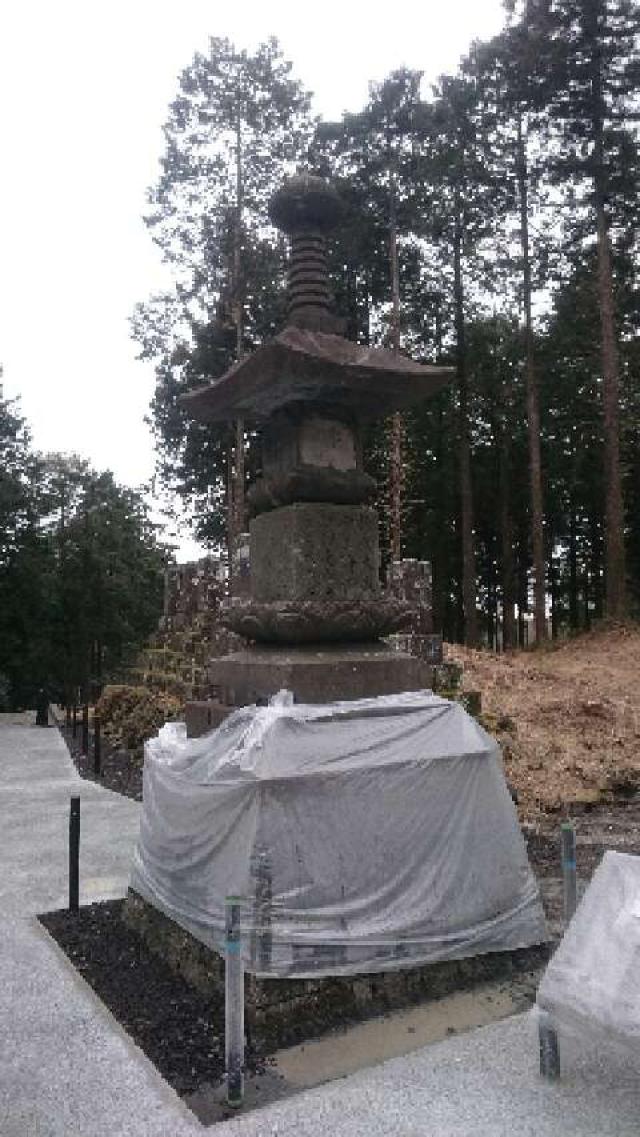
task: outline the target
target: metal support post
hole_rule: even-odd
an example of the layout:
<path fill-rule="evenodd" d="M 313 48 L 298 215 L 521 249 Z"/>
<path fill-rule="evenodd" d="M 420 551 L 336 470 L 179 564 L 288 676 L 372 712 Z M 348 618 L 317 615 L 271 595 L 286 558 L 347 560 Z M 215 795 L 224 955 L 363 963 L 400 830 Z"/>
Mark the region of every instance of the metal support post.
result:
<path fill-rule="evenodd" d="M 87 703 L 84 703 L 82 710 L 82 731 L 81 750 L 83 755 L 88 756 L 89 748 L 89 708 Z"/>
<path fill-rule="evenodd" d="M 74 703 L 72 711 L 72 737 L 75 739 L 77 735 L 77 707 L 75 703 Z"/>
<path fill-rule="evenodd" d="M 69 831 L 69 910 L 76 913 L 79 908 L 79 858 L 80 836 L 80 796 L 75 796 L 70 798 Z"/>
<path fill-rule="evenodd" d="M 557 1080 L 560 1076 L 560 1061 L 558 1037 L 549 1014 L 545 1011 L 539 1011 L 538 1027 L 539 1031 L 540 1063 L 540 1072 L 542 1076 L 550 1080 Z"/>
<path fill-rule="evenodd" d="M 273 896 L 271 863 L 267 849 L 259 848 L 252 859 L 251 872 L 254 879 L 253 924 L 251 931 L 251 954 L 252 966 L 262 973 L 270 971 L 272 962 L 272 918 Z"/>
<path fill-rule="evenodd" d="M 99 714 L 94 714 L 94 775 L 99 776 L 101 772 L 101 724 Z"/>
<path fill-rule="evenodd" d="M 225 1055 L 227 1086 L 227 1103 L 233 1107 L 239 1107 L 243 1104 L 244 1090 L 244 974 L 241 951 L 240 898 L 231 896 L 225 902 Z"/>
<path fill-rule="evenodd" d="M 565 929 L 575 913 L 577 903 L 576 847 L 576 834 L 573 825 L 569 822 L 564 822 L 561 828 L 561 854 L 563 885 L 563 913 Z"/>

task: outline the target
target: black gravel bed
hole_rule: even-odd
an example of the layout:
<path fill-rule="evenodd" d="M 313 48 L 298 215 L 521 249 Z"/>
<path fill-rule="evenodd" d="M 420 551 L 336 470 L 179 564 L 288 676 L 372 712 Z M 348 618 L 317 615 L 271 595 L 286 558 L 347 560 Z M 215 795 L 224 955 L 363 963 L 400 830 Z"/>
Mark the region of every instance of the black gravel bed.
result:
<path fill-rule="evenodd" d="M 39 915 L 40 922 L 125 1031 L 205 1125 L 236 1115 L 226 1104 L 224 1096 L 224 1000 L 222 994 L 206 998 L 156 954 L 152 953 L 139 935 L 120 918 L 124 899 L 91 904 L 74 913 L 64 910 Z M 268 1055 L 281 1043 L 263 1040 L 259 1046 L 247 1035 L 245 1054 L 246 1092 L 245 1110 L 299 1091 L 281 1080 Z M 500 980 L 501 986 L 509 989 L 515 1002 L 523 1011 L 533 1003 L 543 963 L 526 970 L 516 971 Z M 352 1020 L 346 1014 L 343 1026 L 348 1026 Z M 309 1036 L 304 1032 L 289 1043 Z M 313 1037 L 323 1032 L 311 1031 Z"/>
<path fill-rule="evenodd" d="M 39 920 L 121 1025 L 180 1096 L 188 1096 L 204 1083 L 213 1084 L 222 1080 L 224 1072 L 224 1001 L 222 997 L 207 999 L 183 978 L 173 973 L 163 960 L 150 952 L 139 936 L 120 919 L 123 899 L 90 905 L 73 914 L 65 910 L 40 915 Z M 264 1065 L 248 1044 L 246 1055 L 247 1070 L 251 1073 L 263 1071 Z"/>

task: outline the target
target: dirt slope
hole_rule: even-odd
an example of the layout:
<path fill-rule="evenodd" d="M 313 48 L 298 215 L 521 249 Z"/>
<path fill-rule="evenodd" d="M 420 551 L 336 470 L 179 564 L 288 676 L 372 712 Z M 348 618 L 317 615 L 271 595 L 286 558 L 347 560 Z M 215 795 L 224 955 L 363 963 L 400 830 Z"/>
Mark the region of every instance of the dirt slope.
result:
<path fill-rule="evenodd" d="M 517 791 L 522 819 L 531 820 L 543 813 L 559 811 L 569 813 L 602 802 L 628 798 L 640 788 L 640 630 L 639 626 L 602 629 L 535 651 L 521 651 L 500 655 L 447 645 L 447 656 L 464 665 L 464 688 L 482 691 L 483 722 L 502 744 L 508 778 Z"/>

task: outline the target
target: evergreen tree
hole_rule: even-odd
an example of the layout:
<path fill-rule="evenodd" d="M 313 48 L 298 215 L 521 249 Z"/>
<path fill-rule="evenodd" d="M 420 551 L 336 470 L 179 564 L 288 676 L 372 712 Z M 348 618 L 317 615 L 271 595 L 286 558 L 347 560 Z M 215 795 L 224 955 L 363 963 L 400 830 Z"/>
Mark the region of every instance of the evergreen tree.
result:
<path fill-rule="evenodd" d="M 244 431 L 241 423 L 233 437 L 189 421 L 178 403 L 179 395 L 223 373 L 242 354 L 275 330 L 283 311 L 283 247 L 268 228 L 267 205 L 272 192 L 305 151 L 309 132 L 309 101 L 273 38 L 249 55 L 224 39 L 211 39 L 208 55 L 199 53 L 181 75 L 179 94 L 171 105 L 165 131 L 166 148 L 157 185 L 150 191 L 147 224 L 174 276 L 174 290 L 137 307 L 132 328 L 143 357 L 154 362 L 157 380 L 151 415 L 159 456 L 159 474 L 164 486 L 181 494 L 192 507 L 198 537 L 214 542 L 224 541 L 226 473 L 230 464 L 236 485 L 235 520 L 232 501 L 228 519 L 232 531 L 243 523 Z"/>
<path fill-rule="evenodd" d="M 33 451 L 29 432 L 16 404 L 0 399 L 0 685 L 13 706 L 33 706 L 40 687 L 59 699 L 73 698 L 80 689 L 86 697 L 92 684 L 117 669 L 154 629 L 161 613 L 166 552 L 159 542 L 140 494 L 117 485 L 110 473 L 95 474 L 84 460 L 60 455 L 41 456 Z"/>
<path fill-rule="evenodd" d="M 628 612 L 624 531 L 625 527 L 620 456 L 620 382 L 619 351 L 615 306 L 611 234 L 612 216 L 618 194 L 628 195 L 628 172 L 620 164 L 620 153 L 633 148 L 625 129 L 625 121 L 634 117 L 635 98 L 640 74 L 640 55 L 637 47 L 640 30 L 640 13 L 632 0 L 550 0 L 543 17 L 548 46 L 547 62 L 553 69 L 553 85 L 547 106 L 560 135 L 555 167 L 556 177 L 573 204 L 586 208 L 596 242 L 604 439 L 605 508 L 605 579 L 607 616 L 620 620 Z"/>

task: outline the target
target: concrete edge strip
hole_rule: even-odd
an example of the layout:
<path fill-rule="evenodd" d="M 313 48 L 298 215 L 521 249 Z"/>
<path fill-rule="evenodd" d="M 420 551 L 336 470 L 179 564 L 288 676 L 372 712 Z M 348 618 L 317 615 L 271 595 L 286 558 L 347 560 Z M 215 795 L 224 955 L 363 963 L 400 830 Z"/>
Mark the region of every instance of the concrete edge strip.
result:
<path fill-rule="evenodd" d="M 205 1128 L 160 1073 L 156 1067 L 121 1025 L 90 985 L 73 965 L 66 954 L 36 916 L 25 917 L 25 924 L 30 925 L 34 932 L 48 948 L 71 978 L 73 984 L 94 1010 L 97 1016 L 123 1041 L 132 1061 L 137 1062 L 153 1089 L 181 1114 L 185 1122 L 192 1124 L 195 1130 Z"/>

